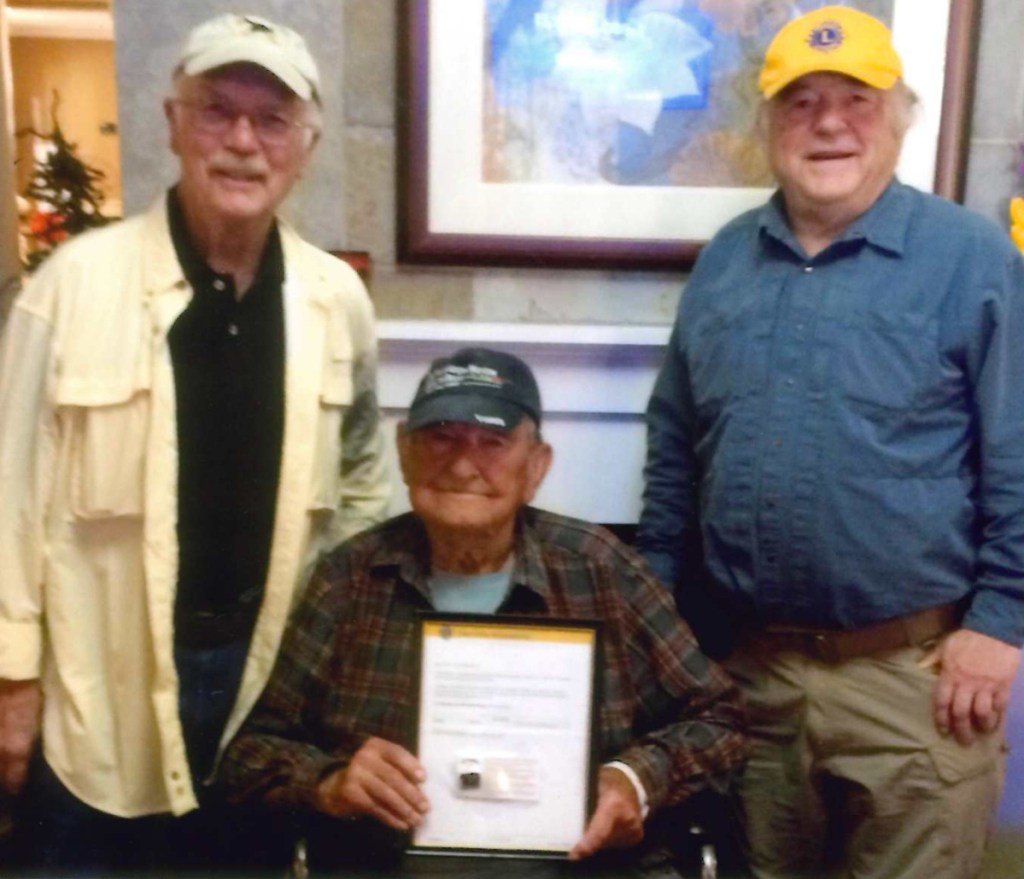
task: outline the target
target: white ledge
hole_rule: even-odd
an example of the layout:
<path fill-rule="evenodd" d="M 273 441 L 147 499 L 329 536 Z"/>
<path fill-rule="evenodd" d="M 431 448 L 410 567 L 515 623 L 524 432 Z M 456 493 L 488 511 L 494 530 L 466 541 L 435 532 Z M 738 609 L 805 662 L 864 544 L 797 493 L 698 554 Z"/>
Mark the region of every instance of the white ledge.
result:
<path fill-rule="evenodd" d="M 380 345 L 380 401 L 383 407 L 400 410 L 406 407 L 430 361 L 465 346 L 494 347 L 518 354 L 533 367 L 543 394 L 546 412 L 553 415 L 638 418 L 644 410 L 671 329 L 666 326 L 628 326 L 577 324 L 492 323 L 465 321 L 383 321 L 376 324 Z"/>
<path fill-rule="evenodd" d="M 638 325 L 558 324 L 420 320 L 382 320 L 377 322 L 378 337 L 382 343 L 481 343 L 566 346 L 571 347 L 664 347 L 671 331 L 669 326 Z"/>

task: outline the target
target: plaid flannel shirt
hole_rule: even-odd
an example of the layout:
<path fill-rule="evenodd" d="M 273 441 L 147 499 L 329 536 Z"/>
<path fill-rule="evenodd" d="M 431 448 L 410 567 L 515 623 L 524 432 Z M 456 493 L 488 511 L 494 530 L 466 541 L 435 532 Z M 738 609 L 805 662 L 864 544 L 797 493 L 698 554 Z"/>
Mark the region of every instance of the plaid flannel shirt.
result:
<path fill-rule="evenodd" d="M 287 632 L 274 673 L 257 706 L 226 753 L 220 776 L 230 800 L 314 810 L 317 784 L 327 773 L 345 765 L 368 737 L 377 736 L 410 748 L 413 734 L 417 613 L 432 610 L 427 583 L 430 555 L 426 532 L 414 514 L 405 514 L 364 532 L 322 560 Z M 603 674 L 599 710 L 599 759 L 624 761 L 643 782 L 651 810 L 678 803 L 740 764 L 745 753 L 737 691 L 726 674 L 700 651 L 690 631 L 678 615 L 669 592 L 650 574 L 640 557 L 603 528 L 528 507 L 519 517 L 510 591 L 499 613 L 603 620 Z"/>

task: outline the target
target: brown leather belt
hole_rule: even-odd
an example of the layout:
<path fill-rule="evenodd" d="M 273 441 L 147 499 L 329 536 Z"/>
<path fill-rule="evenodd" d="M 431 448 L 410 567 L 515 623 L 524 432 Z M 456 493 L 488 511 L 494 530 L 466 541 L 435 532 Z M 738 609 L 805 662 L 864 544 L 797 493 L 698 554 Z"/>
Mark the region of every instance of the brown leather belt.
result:
<path fill-rule="evenodd" d="M 950 603 L 852 630 L 825 630 L 791 626 L 770 626 L 751 635 L 745 644 L 755 650 L 770 652 L 794 651 L 803 653 L 825 662 L 835 663 L 854 658 L 868 656 L 909 646 L 919 645 L 957 627 L 961 616 L 959 603 Z"/>

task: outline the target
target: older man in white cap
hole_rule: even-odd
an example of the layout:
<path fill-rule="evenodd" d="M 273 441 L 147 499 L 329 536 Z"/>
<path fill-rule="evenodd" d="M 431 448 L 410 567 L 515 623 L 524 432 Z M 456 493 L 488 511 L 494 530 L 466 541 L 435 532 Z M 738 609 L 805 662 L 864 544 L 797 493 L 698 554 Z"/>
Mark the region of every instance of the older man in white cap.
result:
<path fill-rule="evenodd" d="M 319 550 L 383 517 L 387 493 L 375 389 L 376 352 L 371 307 L 358 277 L 344 264 L 304 241 L 274 214 L 308 162 L 320 131 L 318 68 L 299 34 L 255 16 L 222 15 L 194 28 L 185 43 L 165 107 L 172 149 L 180 161 L 180 181 L 147 214 L 78 238 L 50 257 L 13 307 L 0 355 L 0 783 L 11 792 L 25 787 L 28 843 L 40 867 L 63 873 L 136 867 L 168 853 L 203 863 L 219 814 L 203 791 L 221 746 L 237 729 L 267 679 L 295 593 Z M 199 843 L 182 841 L 190 829 Z"/>
<path fill-rule="evenodd" d="M 647 481 L 640 533 L 641 549 L 696 622 L 733 622 L 734 650 L 726 662 L 748 697 L 752 750 L 739 792 L 756 876 L 839 876 L 968 879 L 979 872 L 989 819 L 1002 781 L 1002 721 L 1024 636 L 1024 263 L 1002 231 L 960 207 L 902 185 L 894 175 L 913 100 L 885 25 L 850 6 L 830 6 L 798 17 L 782 28 L 768 48 L 760 79 L 768 153 L 780 189 L 768 204 L 731 222 L 704 250 L 686 287 L 668 354 L 650 402 Z"/>

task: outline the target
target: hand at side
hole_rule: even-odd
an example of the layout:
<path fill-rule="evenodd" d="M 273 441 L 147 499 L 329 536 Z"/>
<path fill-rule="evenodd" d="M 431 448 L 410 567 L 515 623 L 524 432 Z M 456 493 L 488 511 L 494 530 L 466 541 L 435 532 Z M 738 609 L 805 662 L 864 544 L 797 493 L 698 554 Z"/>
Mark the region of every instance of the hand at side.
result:
<path fill-rule="evenodd" d="M 24 784 L 32 749 L 39 732 L 42 698 L 38 680 L 18 681 L 0 680 L 0 787 L 13 794 L 18 792 Z"/>
<path fill-rule="evenodd" d="M 922 663 L 937 666 L 939 675 L 933 701 L 936 727 L 943 734 L 952 733 L 961 744 L 970 745 L 978 735 L 993 732 L 1001 721 L 1009 701 L 1010 688 L 1020 662 L 1021 649 L 972 630 L 960 629 L 947 636 Z"/>

